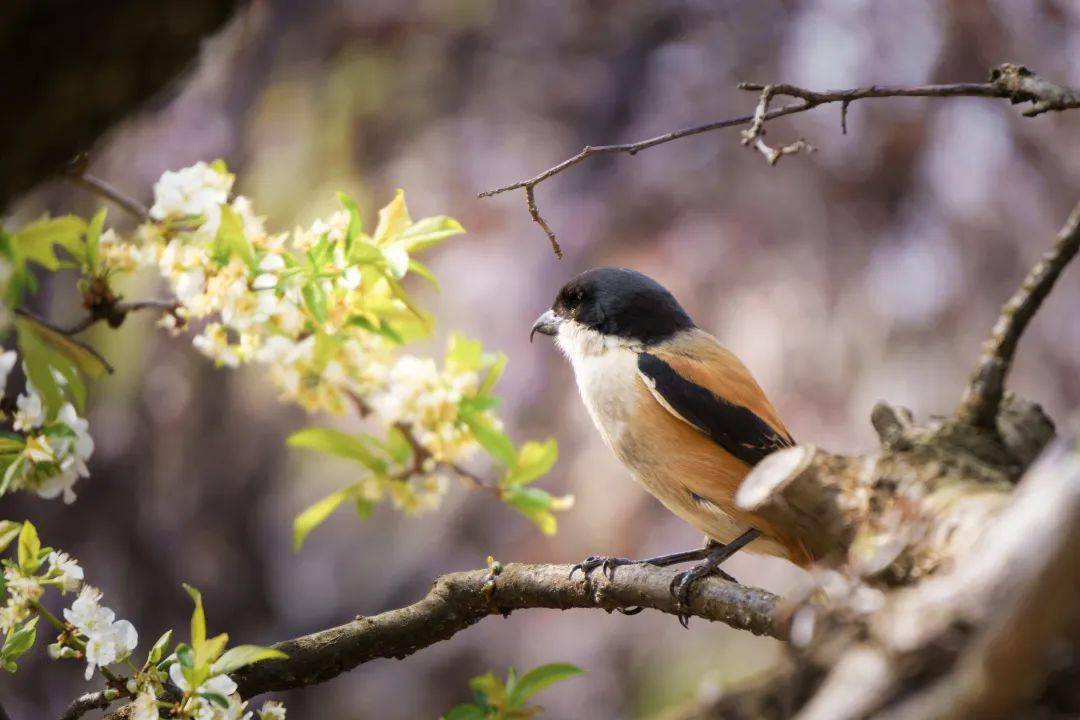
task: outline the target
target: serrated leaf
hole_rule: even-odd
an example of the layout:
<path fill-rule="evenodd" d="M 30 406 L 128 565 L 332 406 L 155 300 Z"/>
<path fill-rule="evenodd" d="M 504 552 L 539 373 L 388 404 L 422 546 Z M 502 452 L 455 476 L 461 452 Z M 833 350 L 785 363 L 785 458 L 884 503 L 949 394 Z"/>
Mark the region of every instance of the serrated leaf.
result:
<path fill-rule="evenodd" d="M 284 659 L 289 656 L 277 649 L 253 645 L 240 645 L 227 650 L 211 667 L 211 675 L 230 674 L 236 670 L 251 664 L 272 659 Z"/>
<path fill-rule="evenodd" d="M 11 236 L 11 243 L 17 267 L 32 261 L 50 271 L 59 269 L 59 261 L 55 254 L 54 246 L 58 244 L 74 254 L 78 252 L 87 226 L 86 221 L 76 216 L 69 215 L 55 218 L 44 218 L 25 226 Z"/>
<path fill-rule="evenodd" d="M 550 438 L 542 443 L 531 441 L 525 443 L 518 452 L 516 463 L 507 476 L 505 483 L 524 485 L 529 483 L 549 472 L 558 458 L 558 444 L 554 438 Z"/>
<path fill-rule="evenodd" d="M 289 446 L 309 449 L 356 461 L 375 472 L 381 474 L 386 472 L 386 462 L 373 454 L 366 443 L 359 437 L 329 428 L 306 428 L 291 435 L 286 441 Z"/>
<path fill-rule="evenodd" d="M 40 554 L 41 546 L 37 531 L 31 522 L 25 520 L 19 534 L 17 558 L 20 569 L 25 573 L 32 574 L 37 570 L 40 564 Z"/>
<path fill-rule="evenodd" d="M 355 492 L 352 486 L 330 494 L 308 507 L 295 518 L 293 524 L 293 540 L 294 550 L 299 550 L 310 533 L 327 519 L 337 508 Z"/>
<path fill-rule="evenodd" d="M 516 452 L 512 442 L 507 436 L 497 429 L 482 415 L 478 413 L 465 413 L 461 417 L 482 447 L 497 460 L 508 467 L 512 467 L 516 461 Z"/>
<path fill-rule="evenodd" d="M 410 252 L 418 251 L 439 243 L 450 237 L 465 233 L 464 229 L 458 221 L 446 216 L 435 216 L 422 219 L 413 224 L 402 233 L 401 240 Z"/>
<path fill-rule="evenodd" d="M 3 553 L 7 548 L 19 535 L 21 531 L 23 523 L 3 519 L 0 523 L 0 553 Z"/>
<path fill-rule="evenodd" d="M 509 696 L 509 701 L 512 708 L 519 707 L 532 696 L 553 684 L 562 681 L 584 674 L 583 670 L 574 665 L 567 663 L 551 663 L 532 669 L 519 678 Z"/>

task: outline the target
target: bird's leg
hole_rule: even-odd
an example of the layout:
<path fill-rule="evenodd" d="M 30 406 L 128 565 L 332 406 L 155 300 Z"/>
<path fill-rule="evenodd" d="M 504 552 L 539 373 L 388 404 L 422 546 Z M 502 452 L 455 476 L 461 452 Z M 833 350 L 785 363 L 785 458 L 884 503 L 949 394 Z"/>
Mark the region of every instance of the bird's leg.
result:
<path fill-rule="evenodd" d="M 571 569 L 570 578 L 580 569 L 586 577 L 597 568 L 601 568 L 603 573 L 610 579 L 614 579 L 614 572 L 617 567 L 635 564 L 647 564 L 659 567 L 664 567 L 707 558 L 712 546 L 708 545 L 704 548 L 637 560 L 619 557 L 601 556 L 590 556 L 582 562 L 577 564 Z"/>
<path fill-rule="evenodd" d="M 685 571 L 678 573 L 671 581 L 670 590 L 676 600 L 679 611 L 678 618 L 680 623 L 684 628 L 688 628 L 689 616 L 688 611 L 690 589 L 694 582 L 711 574 L 717 574 L 724 579 L 734 583 L 739 581 L 719 568 L 721 564 L 742 548 L 763 534 L 758 530 L 751 528 L 740 535 L 730 543 L 706 546 L 704 561 Z"/>

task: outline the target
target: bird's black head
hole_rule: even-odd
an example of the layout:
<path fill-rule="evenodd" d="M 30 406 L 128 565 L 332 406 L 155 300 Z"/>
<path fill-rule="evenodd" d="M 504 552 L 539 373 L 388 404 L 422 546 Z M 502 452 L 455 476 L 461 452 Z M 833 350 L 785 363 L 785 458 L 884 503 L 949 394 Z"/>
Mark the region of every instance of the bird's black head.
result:
<path fill-rule="evenodd" d="M 655 281 L 641 273 L 630 269 L 605 267 L 589 270 L 570 280 L 559 292 L 551 309 L 541 317 L 533 327 L 533 331 L 555 335 L 561 322 L 571 320 L 602 334 L 635 340 L 647 345 L 662 341 L 680 331 L 694 327 L 693 322 L 669 291 Z"/>

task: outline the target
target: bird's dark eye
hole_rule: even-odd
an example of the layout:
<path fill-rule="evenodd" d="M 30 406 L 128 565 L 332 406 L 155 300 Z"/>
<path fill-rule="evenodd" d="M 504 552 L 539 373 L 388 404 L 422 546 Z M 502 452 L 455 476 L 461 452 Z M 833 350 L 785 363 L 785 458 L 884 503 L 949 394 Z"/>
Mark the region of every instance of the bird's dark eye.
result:
<path fill-rule="evenodd" d="M 585 293 L 583 289 L 579 287 L 565 287 L 559 294 L 556 300 L 554 307 L 557 311 L 560 310 L 565 314 L 570 315 L 574 315 L 580 308 L 585 299 Z"/>

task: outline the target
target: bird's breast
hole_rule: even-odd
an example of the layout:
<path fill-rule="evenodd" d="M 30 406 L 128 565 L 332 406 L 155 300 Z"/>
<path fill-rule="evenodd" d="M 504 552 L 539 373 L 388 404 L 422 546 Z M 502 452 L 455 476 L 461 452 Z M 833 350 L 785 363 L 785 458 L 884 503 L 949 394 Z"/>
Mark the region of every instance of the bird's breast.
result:
<path fill-rule="evenodd" d="M 624 463 L 631 464 L 622 454 L 620 447 L 629 435 L 632 416 L 639 391 L 636 365 L 637 354 L 627 348 L 611 348 L 601 353 L 584 355 L 571 358 L 580 395 L 594 423 L 605 441 L 620 457 Z"/>

